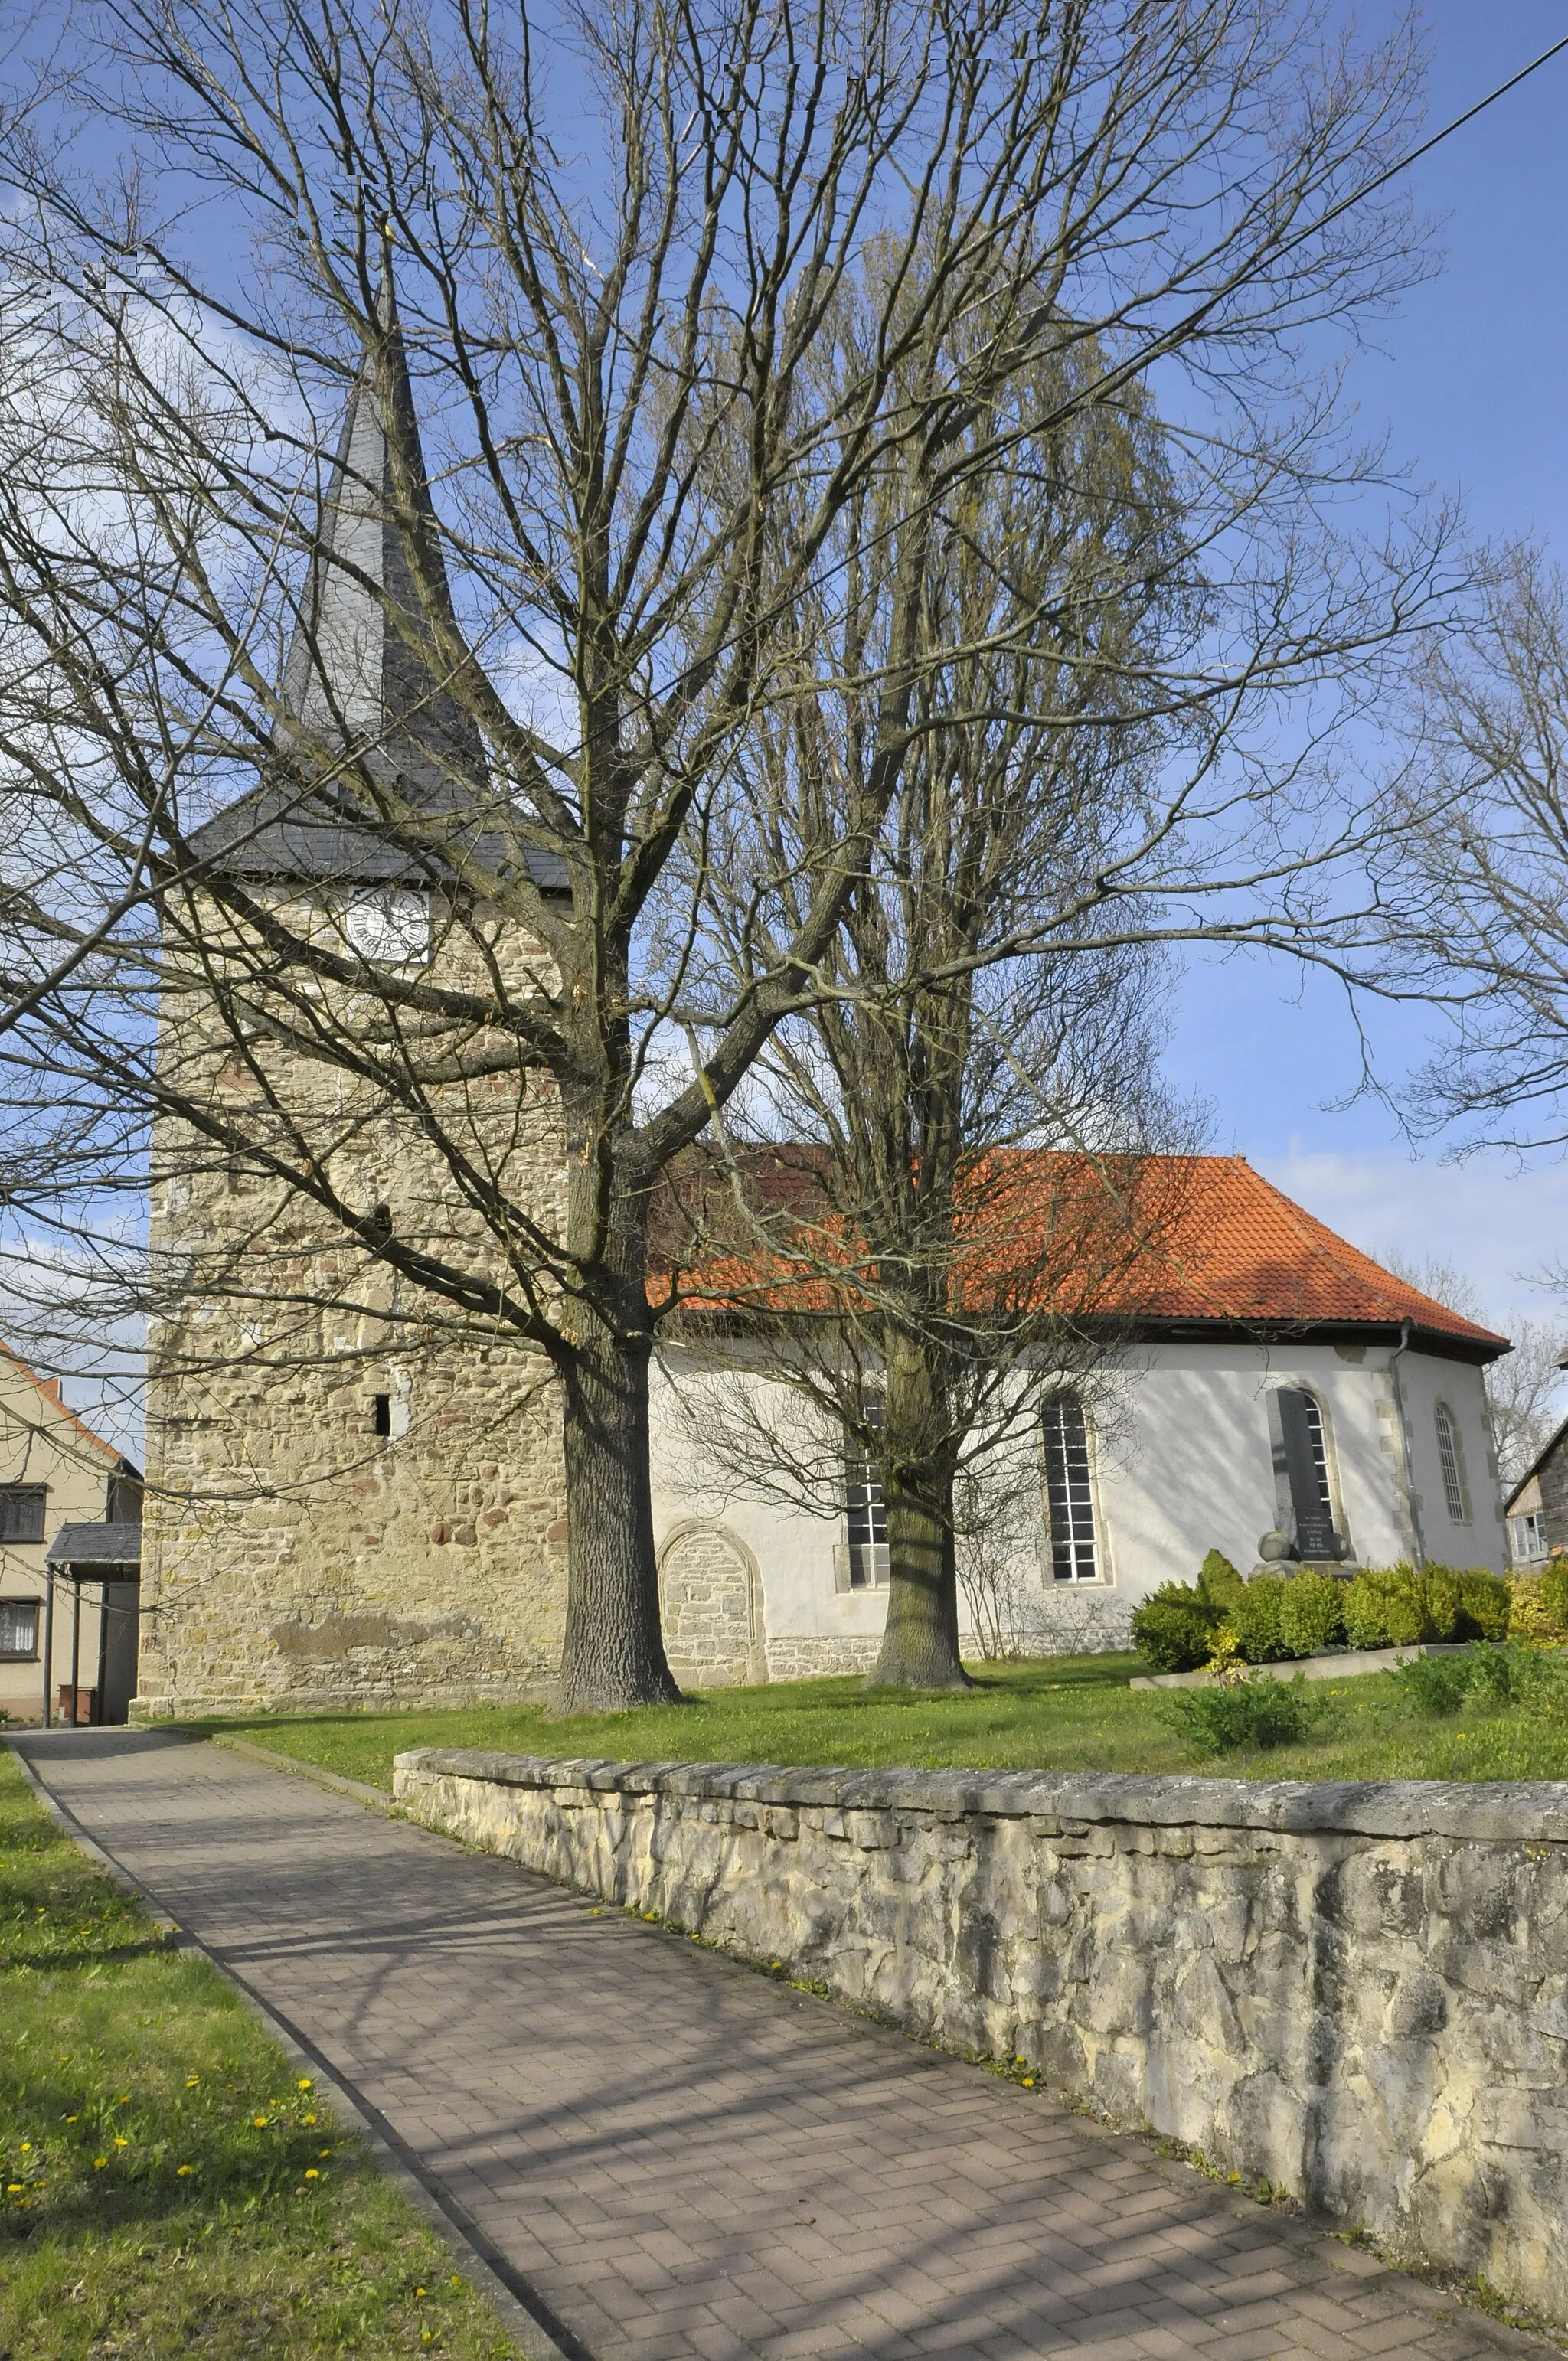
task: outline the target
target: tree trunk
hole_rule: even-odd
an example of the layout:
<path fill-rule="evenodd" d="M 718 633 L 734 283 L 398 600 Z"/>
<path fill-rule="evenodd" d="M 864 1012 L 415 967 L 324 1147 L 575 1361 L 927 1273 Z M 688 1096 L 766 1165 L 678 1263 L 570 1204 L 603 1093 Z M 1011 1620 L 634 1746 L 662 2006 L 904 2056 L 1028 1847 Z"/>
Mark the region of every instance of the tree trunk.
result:
<path fill-rule="evenodd" d="M 567 1712 L 618 1711 L 642 1705 L 681 1702 L 663 1645 L 651 1499 L 649 1398 L 652 1333 L 646 1295 L 649 1183 L 625 1140 L 611 1144 L 599 1093 L 590 1089 L 576 1106 L 564 1090 L 567 1154 L 567 1244 L 575 1267 L 575 1300 L 566 1309 L 568 1341 L 561 1357 L 569 1592 L 560 1683 L 561 1708 Z"/>
<path fill-rule="evenodd" d="M 952 1479 L 943 1389 L 927 1352 L 894 1345 L 886 1356 L 882 1442 L 890 1569 L 886 1626 L 871 1686 L 940 1690 L 970 1686 L 959 1653 L 957 1564 L 952 1519 Z"/>
<path fill-rule="evenodd" d="M 620 1711 L 638 1705 L 679 1703 L 681 1695 L 668 1666 L 662 1637 L 649 1474 L 649 1344 L 643 1335 L 629 1341 L 609 1336 L 595 1323 L 595 1334 L 576 1346 L 564 1367 L 564 1436 L 568 1537 L 568 1604 L 560 1686 L 562 1708 L 568 1712 Z"/>

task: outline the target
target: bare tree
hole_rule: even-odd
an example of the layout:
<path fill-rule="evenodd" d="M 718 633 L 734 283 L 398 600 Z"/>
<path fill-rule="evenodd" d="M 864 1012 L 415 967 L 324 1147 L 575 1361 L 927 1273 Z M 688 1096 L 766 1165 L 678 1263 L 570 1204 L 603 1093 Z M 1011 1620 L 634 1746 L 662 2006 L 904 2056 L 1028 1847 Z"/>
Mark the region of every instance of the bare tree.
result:
<path fill-rule="evenodd" d="M 797 1165 L 810 1190 L 756 1199 L 753 1234 L 762 1288 L 746 1289 L 749 1338 L 773 1319 L 783 1337 L 801 1333 L 795 1303 L 832 1304 L 819 1356 L 791 1348 L 774 1356 L 775 1375 L 804 1401 L 817 1452 L 780 1452 L 771 1418 L 751 1423 L 698 1388 L 696 1423 L 744 1481 L 794 1487 L 814 1506 L 841 1491 L 846 1447 L 883 1505 L 890 1565 L 886 1624 L 875 1681 L 928 1687 L 959 1685 L 957 1489 L 994 1527 L 1008 1461 L 1039 1491 L 1031 1404 L 1082 1379 L 1106 1334 L 1105 1301 L 1136 1285 L 1128 1263 L 1157 1272 L 1159 1234 L 1174 1209 L 1176 1167 L 1139 1169 L 1151 1144 L 1158 958 L 1127 935 L 1141 914 L 1122 903 L 1112 948 L 1088 944 L 1080 913 L 1178 740 L 1169 718 L 1151 719 L 1141 686 L 1192 630 L 1201 601 L 1162 438 L 1135 394 L 1080 413 L 1063 400 L 1063 368 L 1099 368 L 1091 354 L 1030 371 L 1021 407 L 1067 423 L 1014 437 L 1006 463 L 921 532 L 922 595 L 910 629 L 920 664 L 912 703 L 919 730 L 902 758 L 888 815 L 817 972 L 818 995 L 807 1015 L 781 1024 L 724 1125 L 742 1199 L 763 1137 L 812 1145 Z M 822 841 L 881 752 L 879 679 L 865 653 L 883 642 L 899 612 L 900 523 L 866 503 L 841 594 L 796 599 L 789 633 L 838 693 L 762 719 L 740 752 L 748 783 L 737 836 L 711 851 L 706 867 L 713 944 L 734 979 L 770 969 L 802 921 L 800 842 Z M 1057 955 L 1047 946 L 1063 907 L 1073 909 L 1076 948 Z"/>
<path fill-rule="evenodd" d="M 1189 533 L 1209 551 L 1207 626 L 1142 685 L 1148 714 L 1205 717 L 1212 757 L 1156 789 L 1086 896 L 1092 908 L 1234 885 L 1290 928 L 1311 925 L 1343 813 L 1310 792 L 1314 752 L 1442 588 L 1443 540 L 1355 548 L 1332 529 L 1331 500 L 1378 463 L 1352 450 L 1303 339 L 1382 306 L 1420 270 L 1403 205 L 1381 185 L 1414 115 L 1418 61 L 1409 25 L 1380 47 L 1332 44 L 1306 0 L 1076 0 L 1065 9 L 882 0 L 666 12 L 635 0 L 587 0 L 543 17 L 341 0 L 248 0 L 218 13 L 126 0 L 86 16 L 73 74 L 6 123 L 1 298 L 9 368 L 0 401 L 0 746 L 7 794 L 5 1070 L 15 1208 L 91 1230 L 108 1188 L 142 1186 L 150 1120 L 160 1157 L 249 1176 L 305 1355 L 323 1305 L 348 1301 L 441 1340 L 476 1326 L 543 1357 L 563 1395 L 570 1541 L 564 1697 L 580 1707 L 672 1696 L 659 1631 L 647 1467 L 647 1369 L 658 1323 L 681 1312 L 678 1274 L 650 1305 L 646 1228 L 657 1181 L 721 1110 L 781 1022 L 809 1004 L 922 729 L 916 631 L 927 555 L 1018 438 L 1157 387 L 1184 457 Z M 657 892 L 673 869 L 694 880 L 747 792 L 747 738 L 836 686 L 801 674 L 788 618 L 844 582 L 856 513 L 880 501 L 896 555 L 885 638 L 863 658 L 877 684 L 878 746 L 843 806 L 789 848 L 796 923 L 722 996 L 690 990 L 705 903 Z M 356 1142 L 393 1164 L 403 1137 L 442 1174 L 433 1213 L 367 1202 Z M 1245 727 L 1329 684 L 1283 773 Z M 344 916 L 371 886 L 395 940 L 367 948 Z M 697 1044 L 696 1070 L 651 1088 L 672 1028 Z M 565 1197 L 538 1179 L 546 1121 L 565 1135 Z M 424 897 L 430 939 L 400 935 L 398 895 Z M 226 1265 L 202 1273 L 210 1297 L 256 1287 Z"/>
<path fill-rule="evenodd" d="M 1486 1406 L 1500 1488 L 1506 1497 L 1552 1437 L 1560 1419 L 1559 1403 L 1564 1389 L 1563 1360 L 1568 1351 L 1568 1328 L 1560 1323 L 1525 1319 L 1513 1322 L 1511 1350 L 1484 1370 Z M 1380 1257 L 1385 1267 L 1441 1303 L 1484 1326 L 1496 1326 L 1473 1281 L 1449 1260 L 1431 1257 L 1417 1260 L 1392 1246 Z"/>
<path fill-rule="evenodd" d="M 1416 1112 L 1433 1125 L 1460 1124 L 1469 1143 L 1561 1149 L 1568 1141 L 1568 585 L 1540 550 L 1519 544 L 1501 553 L 1467 631 L 1429 655 L 1415 679 L 1412 757 L 1394 784 L 1385 885 L 1390 916 L 1387 981 L 1436 987 L 1453 1008 L 1451 1037 L 1416 1084 Z"/>

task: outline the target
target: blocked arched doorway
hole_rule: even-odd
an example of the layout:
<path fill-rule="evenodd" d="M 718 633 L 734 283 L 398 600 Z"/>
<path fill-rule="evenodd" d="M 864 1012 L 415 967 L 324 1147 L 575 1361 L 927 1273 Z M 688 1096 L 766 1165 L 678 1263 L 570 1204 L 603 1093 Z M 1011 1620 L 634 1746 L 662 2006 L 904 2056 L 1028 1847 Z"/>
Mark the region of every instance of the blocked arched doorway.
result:
<path fill-rule="evenodd" d="M 660 1594 L 665 1647 L 673 1673 L 681 1684 L 698 1688 L 761 1683 L 767 1678 L 762 1587 L 756 1561 L 740 1538 L 719 1524 L 692 1521 L 679 1527 L 668 1536 L 660 1555 Z"/>

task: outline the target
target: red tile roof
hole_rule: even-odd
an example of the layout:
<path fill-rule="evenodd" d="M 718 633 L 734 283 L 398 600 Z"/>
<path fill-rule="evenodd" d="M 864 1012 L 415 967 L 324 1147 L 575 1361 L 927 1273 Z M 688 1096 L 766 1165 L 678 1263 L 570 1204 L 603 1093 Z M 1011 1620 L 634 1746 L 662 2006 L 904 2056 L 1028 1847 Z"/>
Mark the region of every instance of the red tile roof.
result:
<path fill-rule="evenodd" d="M 1444 1340 L 1466 1359 L 1489 1360 L 1508 1349 L 1508 1340 L 1466 1319 L 1383 1268 L 1271 1185 L 1241 1157 L 1156 1158 L 1107 1170 L 1084 1158 L 1022 1150 L 991 1163 L 980 1189 L 981 1209 L 970 1232 L 967 1289 L 1016 1302 L 1045 1287 L 1069 1317 L 1107 1317 L 1162 1332 L 1186 1326 L 1298 1330 L 1316 1326 L 1398 1330 L 1406 1320 L 1429 1347 Z M 754 1243 L 725 1249 L 715 1236 L 685 1269 L 679 1290 L 688 1304 L 713 1312 L 822 1314 L 864 1265 L 839 1224 L 818 1214 L 814 1250 L 800 1264 Z M 765 1214 L 795 1202 L 810 1221 L 813 1152 L 796 1149 L 761 1195 Z M 670 1279 L 663 1272 L 649 1287 L 653 1301 L 663 1300 Z M 841 1283 L 823 1273 L 824 1254 L 845 1269 Z M 1096 1209 L 1113 1203 L 1110 1223 Z"/>
<path fill-rule="evenodd" d="M 1140 1309 L 1156 1318 L 1242 1323 L 1398 1325 L 1409 1318 L 1418 1333 L 1452 1339 L 1489 1358 L 1508 1349 L 1508 1340 L 1462 1316 L 1382 1268 L 1270 1184 L 1240 1156 L 1192 1159 L 1192 1180 L 1180 1217 Z"/>

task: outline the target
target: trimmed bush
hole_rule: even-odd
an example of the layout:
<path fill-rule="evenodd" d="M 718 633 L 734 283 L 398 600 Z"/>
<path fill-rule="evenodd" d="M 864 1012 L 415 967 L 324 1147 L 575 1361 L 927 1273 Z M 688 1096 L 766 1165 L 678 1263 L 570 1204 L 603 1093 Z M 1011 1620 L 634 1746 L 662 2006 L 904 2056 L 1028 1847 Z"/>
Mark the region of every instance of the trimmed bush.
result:
<path fill-rule="evenodd" d="M 1460 1573 L 1460 1612 L 1454 1633 L 1458 1639 L 1499 1642 L 1508 1636 L 1509 1629 L 1509 1591 L 1504 1577 L 1476 1567 Z"/>
<path fill-rule="evenodd" d="M 1387 1569 L 1367 1568 L 1354 1578 L 1346 1587 L 1343 1612 L 1346 1639 L 1354 1649 L 1374 1649 L 1419 1643 L 1427 1634 L 1426 1607 L 1419 1580 L 1411 1565 L 1401 1564 Z"/>
<path fill-rule="evenodd" d="M 1293 1653 L 1284 1640 L 1281 1625 L 1284 1595 L 1288 1586 L 1282 1576 L 1259 1574 L 1245 1584 L 1240 1596 L 1228 1611 L 1227 1620 L 1235 1633 L 1242 1654 L 1249 1664 L 1257 1664 L 1279 1660 Z"/>
<path fill-rule="evenodd" d="M 1198 1587 L 1201 1595 L 1222 1614 L 1227 1614 L 1245 1588 L 1244 1579 L 1237 1568 L 1217 1549 L 1211 1549 L 1204 1558 L 1198 1578 Z"/>
<path fill-rule="evenodd" d="M 1420 1576 L 1409 1563 L 1401 1562 L 1389 1569 L 1368 1568 L 1350 1584 L 1345 1601 L 1345 1633 L 1352 1647 L 1371 1648 L 1482 1640 L 1501 1641 L 1510 1630 L 1510 1586 L 1483 1568 L 1457 1569 L 1430 1562 Z M 1565 1626 L 1568 1622 L 1568 1576 L 1563 1576 L 1563 1588 Z"/>
<path fill-rule="evenodd" d="M 1237 1685 L 1191 1690 L 1171 1697 L 1163 1707 L 1163 1717 L 1184 1740 L 1190 1752 L 1200 1759 L 1245 1750 L 1261 1750 L 1295 1741 L 1310 1735 L 1328 1709 L 1326 1699 L 1311 1697 L 1301 1675 L 1288 1684 L 1270 1677 L 1245 1681 Z M 1261 1581 L 1277 1577 L 1256 1577 L 1245 1587 L 1250 1593 Z"/>
<path fill-rule="evenodd" d="M 1423 1605 L 1425 1620 L 1420 1638 L 1425 1641 L 1447 1643 L 1453 1641 L 1461 1609 L 1461 1576 L 1453 1570 L 1444 1565 L 1429 1562 L 1417 1582 L 1417 1589 Z"/>
<path fill-rule="evenodd" d="M 1285 1583 L 1279 1611 L 1279 1628 L 1285 1653 L 1295 1656 L 1310 1656 L 1344 1639 L 1343 1601 L 1347 1586 L 1334 1577 L 1306 1570 Z"/>
<path fill-rule="evenodd" d="M 1568 1622 L 1560 1610 L 1561 1580 L 1552 1580 L 1557 1569 L 1550 1569 L 1537 1576 L 1515 1575 L 1507 1579 L 1509 1635 L 1541 1646 L 1555 1647 L 1568 1643 Z"/>
<path fill-rule="evenodd" d="M 1207 1662 L 1211 1632 L 1222 1619 L 1217 1609 L 1196 1587 L 1168 1581 L 1134 1609 L 1130 1623 L 1134 1643 L 1146 1664 L 1156 1674 L 1194 1670 Z"/>

